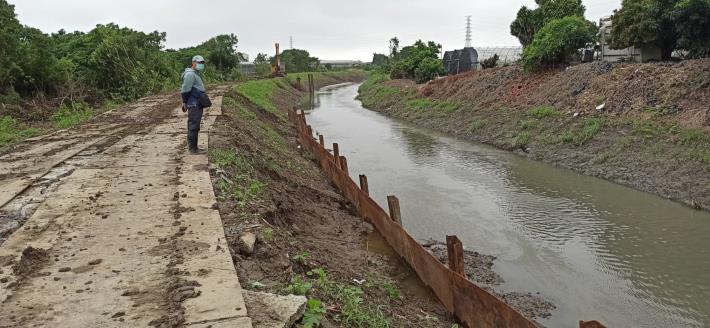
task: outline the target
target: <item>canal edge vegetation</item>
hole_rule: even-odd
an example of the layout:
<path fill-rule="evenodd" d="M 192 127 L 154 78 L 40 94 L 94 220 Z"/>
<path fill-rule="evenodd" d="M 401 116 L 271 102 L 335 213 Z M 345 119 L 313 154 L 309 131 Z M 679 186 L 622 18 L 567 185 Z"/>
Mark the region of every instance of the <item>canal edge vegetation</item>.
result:
<path fill-rule="evenodd" d="M 211 174 L 228 243 L 232 251 L 243 288 L 285 295 L 290 294 L 307 296 L 308 300 L 303 318 L 297 323 L 297 327 L 317 327 L 325 325 L 344 327 L 405 327 L 409 322 L 419 327 L 457 327 L 446 317 L 444 308 L 435 300 L 410 293 L 397 282 L 401 275 L 414 273 L 401 272 L 399 261 L 364 249 L 365 240 L 371 228 L 353 213 L 348 204 L 326 181 L 312 161 L 312 156 L 299 150 L 296 143 L 295 130 L 287 120 L 286 111 L 303 102 L 308 93 L 297 86 L 298 73 L 283 78 L 256 80 L 236 84 L 225 96 L 223 102 L 223 115 L 218 118 L 211 133 L 209 159 L 213 167 Z M 357 82 L 366 78 L 366 72 L 355 71 L 313 73 L 316 87 L 352 81 Z M 245 251 L 242 237 L 246 234 L 253 234 L 257 240 L 252 251 Z M 248 313 L 259 313 L 250 309 L 247 302 Z"/>
<path fill-rule="evenodd" d="M 360 86 L 359 97 L 365 107 L 433 129 L 514 152 L 526 157 L 601 178 L 684 203 L 695 208 L 710 210 L 710 195 L 706 194 L 710 181 L 710 130 L 699 120 L 703 114 L 703 99 L 707 99 L 707 87 L 701 82 L 709 80 L 710 60 L 700 59 L 667 66 L 652 64 L 636 64 L 614 65 L 606 63 L 581 64 L 564 71 L 558 70 L 532 74 L 526 73 L 519 67 L 503 67 L 438 79 L 420 86 L 409 80 L 393 80 L 386 74 L 375 72 Z M 634 78 L 633 86 L 623 82 Z M 649 87 L 654 96 L 648 99 Z"/>

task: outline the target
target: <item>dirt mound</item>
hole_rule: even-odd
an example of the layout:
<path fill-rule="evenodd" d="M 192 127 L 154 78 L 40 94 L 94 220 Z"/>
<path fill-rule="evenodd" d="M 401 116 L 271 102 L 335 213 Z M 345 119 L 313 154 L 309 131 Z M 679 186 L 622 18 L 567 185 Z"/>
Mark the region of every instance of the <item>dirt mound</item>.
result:
<path fill-rule="evenodd" d="M 39 248 L 35 248 L 30 246 L 24 249 L 21 256 L 20 260 L 13 266 L 13 272 L 16 276 L 21 277 L 27 276 L 36 272 L 42 265 L 45 262 L 49 259 L 49 255 L 47 251 Z"/>
<path fill-rule="evenodd" d="M 432 81 L 420 88 L 419 93 L 430 98 L 460 102 L 478 108 L 498 107 L 527 108 L 540 105 L 550 105 L 569 112 L 588 113 L 617 116 L 646 117 L 660 111 L 664 113 L 679 113 L 672 118 L 684 127 L 710 127 L 710 107 L 706 104 L 710 98 L 710 58 L 673 63 L 613 64 L 606 62 L 597 62 L 571 66 L 566 69 L 525 74 L 519 66 L 503 67 L 467 73 Z"/>

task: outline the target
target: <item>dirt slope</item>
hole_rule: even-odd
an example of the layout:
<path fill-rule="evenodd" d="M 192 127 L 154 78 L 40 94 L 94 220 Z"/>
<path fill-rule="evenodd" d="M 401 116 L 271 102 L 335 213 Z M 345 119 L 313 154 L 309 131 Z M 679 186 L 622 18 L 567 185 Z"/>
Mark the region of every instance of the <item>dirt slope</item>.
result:
<path fill-rule="evenodd" d="M 529 74 L 514 66 L 472 72 L 436 80 L 424 85 L 415 85 L 410 81 L 375 78 L 362 85 L 360 97 L 366 107 L 428 127 L 464 138 L 489 144 L 581 173 L 599 177 L 685 203 L 696 208 L 710 209 L 710 96 L 710 58 L 673 64 L 663 63 L 614 65 L 600 62 L 572 66 L 567 69 Z"/>

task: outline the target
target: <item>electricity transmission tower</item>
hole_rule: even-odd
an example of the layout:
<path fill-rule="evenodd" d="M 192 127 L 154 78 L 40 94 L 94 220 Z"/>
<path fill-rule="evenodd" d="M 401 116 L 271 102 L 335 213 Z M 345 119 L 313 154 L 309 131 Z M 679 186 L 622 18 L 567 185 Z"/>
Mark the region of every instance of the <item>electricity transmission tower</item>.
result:
<path fill-rule="evenodd" d="M 289 41 L 290 45 L 290 49 L 293 49 L 293 36 L 290 36 L 290 40 Z"/>
<path fill-rule="evenodd" d="M 466 32 L 465 47 L 467 48 L 472 46 L 471 37 L 472 39 L 471 26 L 471 20 L 472 16 L 468 15 L 470 16 L 466 16 Z"/>

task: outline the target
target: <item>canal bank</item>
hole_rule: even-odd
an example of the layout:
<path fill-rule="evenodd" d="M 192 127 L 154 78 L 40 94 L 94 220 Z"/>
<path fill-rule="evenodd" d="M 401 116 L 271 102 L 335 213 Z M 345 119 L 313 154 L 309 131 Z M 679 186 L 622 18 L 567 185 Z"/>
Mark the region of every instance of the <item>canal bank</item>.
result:
<path fill-rule="evenodd" d="M 253 292 L 305 295 L 309 299 L 302 317 L 294 318 L 307 327 L 403 327 L 451 328 L 453 323 L 446 314 L 445 310 L 417 280 L 416 275 L 396 258 L 367 246 L 373 235 L 372 227 L 353 214 L 352 207 L 330 184 L 309 156 L 298 147 L 293 126 L 287 122 L 286 111 L 308 95 L 298 87 L 298 74 L 285 78 L 253 81 L 238 85 L 224 96 L 223 115 L 219 116 L 210 132 L 210 170 L 226 237 L 243 289 Z M 316 86 L 364 79 L 362 72 L 315 75 Z M 253 303 L 247 298 L 247 309 L 256 327 L 263 326 L 270 316 L 263 304 Z"/>
<path fill-rule="evenodd" d="M 407 80 L 390 80 L 382 74 L 373 74 L 360 90 L 360 99 L 367 108 L 464 139 L 483 143 L 515 152 L 519 155 L 607 180 L 678 201 L 695 208 L 710 209 L 710 113 L 706 104 L 710 98 L 710 60 L 704 59 L 672 64 L 665 63 L 631 64 L 591 63 L 569 67 L 565 70 L 554 70 L 526 74 L 517 66 L 495 68 L 438 79 L 421 86 Z"/>
<path fill-rule="evenodd" d="M 710 282 L 705 274 L 710 268 L 706 236 L 710 231 L 708 214 L 649 194 L 526 159 L 501 150 L 453 138 L 366 110 L 356 101 L 357 85 L 326 90 L 319 94 L 317 107 L 309 114 L 308 119 L 315 132 L 325 134 L 331 142 L 340 142 L 341 154 L 347 156 L 351 176 L 360 173 L 368 174 L 371 196 L 386 208 L 385 196 L 393 193 L 401 199 L 403 226 L 419 240 L 440 239 L 447 234 L 457 234 L 467 248 L 496 256 L 494 268 L 505 280 L 500 289 L 539 293 L 559 307 L 542 324 L 553 327 L 564 327 L 580 319 L 596 319 L 610 326 L 652 326 L 701 327 L 709 322 Z"/>

